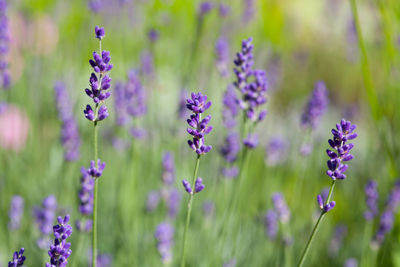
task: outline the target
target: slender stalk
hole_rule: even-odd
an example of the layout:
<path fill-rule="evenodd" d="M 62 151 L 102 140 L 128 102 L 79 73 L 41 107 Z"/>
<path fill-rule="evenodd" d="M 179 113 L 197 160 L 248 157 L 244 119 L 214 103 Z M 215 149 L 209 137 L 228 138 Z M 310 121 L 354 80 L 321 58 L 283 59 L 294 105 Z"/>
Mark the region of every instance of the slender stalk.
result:
<path fill-rule="evenodd" d="M 98 180 L 99 179 L 95 178 L 94 182 L 94 186 L 93 207 L 93 219 L 92 240 L 92 267 L 96 267 L 97 251 L 97 205 L 98 185 Z M 98 167 L 98 131 L 97 122 L 95 119 L 94 124 L 94 159 L 96 167 L 97 169 Z M 96 104 L 95 111 L 95 116 L 97 119 L 98 108 L 99 104 Z"/>
<path fill-rule="evenodd" d="M 310 248 L 310 246 L 317 232 L 319 226 L 326 213 L 324 210 L 322 210 L 318 219 L 313 229 L 305 248 L 303 252 L 299 262 L 297 266 L 299 267 L 303 266 L 305 260 Z M 325 205 L 329 203 L 334 189 L 335 183 L 336 180 L 333 180 L 330 188 L 328 196 L 326 200 Z"/>
<path fill-rule="evenodd" d="M 184 267 L 185 265 L 186 253 L 187 233 L 189 227 L 191 214 L 193 198 L 194 194 L 193 191 L 189 196 L 188 206 L 188 210 L 186 220 L 185 229 L 184 227 L 183 243 L 182 252 L 181 267 Z M 198 170 L 200 161 L 200 155 L 197 155 L 195 167 L 193 176 L 192 181 L 192 185 L 194 188 L 195 181 L 197 177 Z"/>

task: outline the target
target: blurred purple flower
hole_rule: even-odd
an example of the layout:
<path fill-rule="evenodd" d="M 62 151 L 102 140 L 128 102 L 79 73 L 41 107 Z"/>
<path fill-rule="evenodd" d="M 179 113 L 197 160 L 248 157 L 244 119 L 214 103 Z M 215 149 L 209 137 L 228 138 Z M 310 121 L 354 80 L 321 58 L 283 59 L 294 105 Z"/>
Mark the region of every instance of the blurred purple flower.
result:
<path fill-rule="evenodd" d="M 287 223 L 290 219 L 290 211 L 285 201 L 284 197 L 282 193 L 274 193 L 272 196 L 272 201 L 274 206 L 274 210 L 276 211 L 278 220 L 282 222 L 283 223 Z"/>
<path fill-rule="evenodd" d="M 53 195 L 51 195 L 47 197 L 42 201 L 42 207 L 33 206 L 33 216 L 38 227 L 42 235 L 49 235 L 52 231 L 53 227 L 52 226 L 55 219 L 56 214 L 57 204 L 56 197 Z"/>
<path fill-rule="evenodd" d="M 221 17 L 225 17 L 229 15 L 231 13 L 231 9 L 229 5 L 224 3 L 220 3 L 219 6 L 219 14 Z"/>
<path fill-rule="evenodd" d="M 231 129 L 235 127 L 237 123 L 236 120 L 236 116 L 238 115 L 239 111 L 239 106 L 238 106 L 236 93 L 234 88 L 232 85 L 228 85 L 228 86 L 223 96 L 223 105 L 224 107 L 222 113 L 224 126 L 228 129 Z"/>
<path fill-rule="evenodd" d="M 89 9 L 94 13 L 99 13 L 103 7 L 103 4 L 101 0 L 89 0 L 88 5 Z"/>
<path fill-rule="evenodd" d="M 339 249 L 342 247 L 344 238 L 347 234 L 347 226 L 343 224 L 338 224 L 335 228 L 327 250 L 328 254 L 331 258 L 333 258 L 337 256 L 339 252 Z"/>
<path fill-rule="evenodd" d="M 172 248 L 174 244 L 174 229 L 168 222 L 164 222 L 158 225 L 154 235 L 157 241 L 157 248 L 161 256 L 161 259 L 164 264 L 170 263 L 172 261 L 173 255 Z"/>
<path fill-rule="evenodd" d="M 9 220 L 8 228 L 11 230 L 17 230 L 20 228 L 21 220 L 23 216 L 24 208 L 24 200 L 21 196 L 17 195 L 14 195 L 11 200 L 10 209 L 8 214 L 9 216 L 10 222 Z"/>
<path fill-rule="evenodd" d="M 237 259 L 233 259 L 229 260 L 230 261 L 224 263 L 223 266 L 224 267 L 235 267 L 237 263 L 236 260 Z"/>
<path fill-rule="evenodd" d="M 279 228 L 278 219 L 278 215 L 276 211 L 271 209 L 272 210 L 268 210 L 264 217 L 264 222 L 267 235 L 271 240 L 274 240 L 276 238 Z"/>
<path fill-rule="evenodd" d="M 0 0 L 0 83 L 2 88 L 7 89 L 11 86 L 11 77 L 8 68 L 8 63 L 7 59 L 9 51 L 10 40 L 8 23 L 7 12 L 7 0 Z"/>
<path fill-rule="evenodd" d="M 153 55 L 151 52 L 147 51 L 143 51 L 141 55 L 141 70 L 143 74 L 150 77 L 154 75 L 154 62 Z"/>
<path fill-rule="evenodd" d="M 198 14 L 201 16 L 203 16 L 211 11 L 214 7 L 213 3 L 206 1 L 199 3 L 198 12 Z"/>
<path fill-rule="evenodd" d="M 151 29 L 148 33 L 148 39 L 152 42 L 154 43 L 155 42 L 159 39 L 159 32 L 157 30 L 153 29 Z"/>
<path fill-rule="evenodd" d="M 350 258 L 346 260 L 344 264 L 344 267 L 358 267 L 358 263 L 356 259 L 354 258 Z"/>
<path fill-rule="evenodd" d="M 318 125 L 321 118 L 325 112 L 327 108 L 328 104 L 328 94 L 325 83 L 321 81 L 315 83 L 314 89 L 304 110 L 301 119 L 301 125 L 304 127 L 308 127 L 314 130 Z"/>
<path fill-rule="evenodd" d="M 284 161 L 287 157 L 288 143 L 283 138 L 279 137 L 273 137 L 275 138 L 271 138 L 271 139 L 267 145 L 266 150 L 266 161 L 268 165 L 273 166 L 274 166 Z"/>
<path fill-rule="evenodd" d="M 157 208 L 158 205 L 160 200 L 160 196 L 158 191 L 150 191 L 147 196 L 147 200 L 146 209 L 148 212 L 152 212 L 153 210 Z"/>
<path fill-rule="evenodd" d="M 210 201 L 205 201 L 203 204 L 203 210 L 204 214 L 206 217 L 210 217 L 214 214 L 215 208 L 215 203 L 213 201 L 209 200 Z"/>
<path fill-rule="evenodd" d="M 217 69 L 222 77 L 226 77 L 229 73 L 228 70 L 228 66 L 230 58 L 229 55 L 229 44 L 228 39 L 222 36 L 217 39 L 215 47 L 216 61 L 215 60 Z"/>
<path fill-rule="evenodd" d="M 221 172 L 224 177 L 229 179 L 236 178 L 238 176 L 239 172 L 238 168 L 236 166 L 233 166 L 229 167 L 224 167 Z"/>
<path fill-rule="evenodd" d="M 243 144 L 247 147 L 251 149 L 255 148 L 256 146 L 257 148 L 258 142 L 258 135 L 256 134 L 250 134 L 243 140 Z"/>
<path fill-rule="evenodd" d="M 62 267 L 66 266 L 68 262 L 67 260 L 69 256 L 70 256 L 72 252 L 70 248 L 72 243 L 65 241 L 71 235 L 72 231 L 72 227 L 68 223 L 70 218 L 68 214 L 63 218 L 58 216 L 58 224 L 53 227 L 54 237 L 55 237 L 54 242 L 51 246 L 48 253 L 50 257 L 50 263 L 45 264 L 46 267 Z"/>
<path fill-rule="evenodd" d="M 24 248 L 22 248 L 18 251 L 15 251 L 13 254 L 13 258 L 12 260 L 8 262 L 8 267 L 14 267 L 23 266 L 24 262 L 26 258 L 27 257 L 23 256 L 24 250 L 25 252 Z M 1 6 L 1 2 L 0 4 Z"/>
<path fill-rule="evenodd" d="M 254 0 L 243 0 L 243 20 L 246 24 L 248 22 L 254 17 L 255 13 Z"/>
<path fill-rule="evenodd" d="M 175 219 L 179 209 L 181 200 L 181 193 L 175 188 L 173 188 L 169 190 L 168 193 L 166 200 L 166 204 L 168 209 L 168 216 L 173 219 Z"/>
<path fill-rule="evenodd" d="M 376 181 L 372 180 L 369 180 L 367 184 L 365 186 L 365 194 L 367 209 L 364 213 L 364 215 L 365 219 L 369 221 L 374 219 L 374 218 L 378 213 L 378 197 L 379 197 L 377 189 L 377 185 Z"/>
<path fill-rule="evenodd" d="M 166 152 L 164 152 L 162 162 L 162 170 L 163 168 L 162 176 L 162 180 L 164 184 L 169 186 L 174 184 L 175 178 L 175 167 L 174 158 L 172 152 L 168 151 Z"/>
<path fill-rule="evenodd" d="M 81 188 L 78 194 L 79 199 L 80 203 L 79 208 L 79 212 L 83 215 L 91 215 L 93 211 L 93 198 L 94 180 L 90 175 L 88 171 L 83 166 L 81 169 Z"/>
<path fill-rule="evenodd" d="M 239 134 L 235 132 L 230 132 L 225 139 L 225 143 L 223 145 L 220 149 L 220 152 L 223 157 L 228 163 L 232 163 L 236 161 L 238 154 L 240 150 L 240 145 Z"/>

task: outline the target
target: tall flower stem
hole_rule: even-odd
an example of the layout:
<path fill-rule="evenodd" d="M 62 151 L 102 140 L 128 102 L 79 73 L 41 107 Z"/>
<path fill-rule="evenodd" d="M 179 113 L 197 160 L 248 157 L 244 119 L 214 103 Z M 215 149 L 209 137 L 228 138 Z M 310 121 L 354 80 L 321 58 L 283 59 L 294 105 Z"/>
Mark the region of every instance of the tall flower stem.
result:
<path fill-rule="evenodd" d="M 307 256 L 312 242 L 317 232 L 319 226 L 326 213 L 326 211 L 322 210 L 318 219 L 313 229 L 305 248 L 303 252 L 299 262 L 297 266 L 299 267 L 303 266 L 305 260 Z M 336 180 L 333 180 L 330 188 L 328 196 L 326 200 L 325 205 L 326 205 L 331 202 L 330 201 L 334 188 Z"/>
<path fill-rule="evenodd" d="M 191 214 L 193 198 L 194 194 L 192 192 L 189 196 L 188 205 L 188 210 L 186 220 L 185 229 L 184 227 L 183 243 L 182 252 L 181 267 L 184 267 L 185 265 L 186 253 L 187 233 L 189 227 Z M 192 180 L 192 185 L 194 185 L 196 180 L 199 166 L 200 160 L 200 155 L 197 155 L 194 172 Z"/>
<path fill-rule="evenodd" d="M 94 183 L 93 207 L 93 219 L 92 240 L 92 267 L 96 267 L 97 251 L 97 205 L 98 185 L 98 180 L 99 179 L 95 178 Z M 95 119 L 94 124 L 94 160 L 97 168 L 99 167 L 98 164 L 98 131 L 97 122 Z M 95 110 L 95 114 L 97 118 L 98 108 L 98 104 L 96 104 Z"/>

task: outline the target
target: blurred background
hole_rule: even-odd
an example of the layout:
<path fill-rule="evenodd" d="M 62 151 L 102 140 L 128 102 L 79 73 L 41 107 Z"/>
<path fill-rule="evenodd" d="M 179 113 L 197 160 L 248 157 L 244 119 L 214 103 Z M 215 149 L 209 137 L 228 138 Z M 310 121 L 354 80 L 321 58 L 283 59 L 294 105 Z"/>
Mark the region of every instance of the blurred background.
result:
<path fill-rule="evenodd" d="M 378 246 L 371 241 L 382 226 L 380 216 L 392 199 L 398 196 L 395 184 L 399 172 L 400 82 L 400 2 L 392 0 L 338 0 L 236 0 L 229 1 L 117 0 L 16 0 L 2 2 L 0 6 L 0 69 L 3 88 L 0 92 L 0 266 L 6 266 L 14 251 L 24 246 L 27 266 L 40 266 L 49 260 L 47 255 L 49 232 L 43 229 L 44 220 L 56 224 L 56 216 L 70 214 L 74 230 L 70 238 L 72 252 L 68 266 L 89 266 L 91 234 L 77 229 L 74 222 L 85 223 L 78 209 L 82 165 L 86 170 L 93 158 L 93 125 L 83 117 L 83 110 L 90 100 L 85 93 L 92 70 L 88 61 L 100 46 L 93 29 L 97 25 L 104 27 L 106 35 L 100 45 L 111 53 L 112 96 L 105 102 L 111 116 L 100 123 L 99 156 L 107 165 L 99 182 L 98 229 L 100 266 L 177 266 L 180 258 L 187 197 L 180 180 L 191 178 L 196 156 L 187 145 L 186 116 L 181 102 L 192 92 L 203 92 L 214 103 L 206 113 L 212 115 L 213 130 L 205 141 L 214 149 L 202 158 L 199 173 L 207 188 L 195 197 L 188 241 L 187 266 L 293 266 L 298 260 L 318 215 L 317 196 L 332 180 L 325 174 L 330 131 L 343 117 L 357 124 L 358 135 L 346 179 L 337 183 L 334 196 L 337 205 L 325 218 L 306 262 L 307 266 L 392 266 L 400 266 L 400 245 L 399 218 L 396 207 L 390 229 Z M 228 164 L 220 154 L 226 135 L 235 130 L 223 127 L 223 95 L 235 79 L 233 59 L 241 49 L 241 41 L 253 37 L 254 68 L 266 70 L 268 83 L 267 117 L 257 126 L 259 145 L 250 152 L 241 182 L 238 212 L 226 219 L 225 212 L 238 183 L 220 172 Z M 323 81 L 327 90 L 328 104 L 316 127 L 308 129 L 301 126 L 301 117 L 317 81 Z M 275 207 L 271 198 L 277 191 L 282 194 L 290 212 L 290 219 L 278 222 L 275 236 L 271 236 L 266 213 Z M 366 205 L 364 187 L 371 178 L 377 182 L 379 211 L 373 219 L 365 220 Z M 136 87 L 133 105 L 138 111 L 126 117 L 120 109 L 123 87 Z M 174 232 L 160 238 L 156 231 L 164 221 Z M 240 223 L 221 238 L 221 228 Z M 165 184 L 165 175 L 171 175 L 173 183 Z M 304 145 L 308 145 L 308 153 L 300 153 Z"/>

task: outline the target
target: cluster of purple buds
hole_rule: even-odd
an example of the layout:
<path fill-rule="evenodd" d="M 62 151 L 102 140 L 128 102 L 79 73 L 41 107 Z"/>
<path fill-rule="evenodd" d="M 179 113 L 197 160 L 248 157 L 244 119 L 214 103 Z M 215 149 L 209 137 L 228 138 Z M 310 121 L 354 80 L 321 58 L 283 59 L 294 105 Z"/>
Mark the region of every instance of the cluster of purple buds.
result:
<path fill-rule="evenodd" d="M 321 81 L 317 81 L 315 84 L 314 89 L 306 106 L 301 117 L 301 125 L 304 127 L 308 127 L 312 129 L 317 127 L 322 116 L 325 112 L 327 108 L 328 104 L 328 94 L 325 83 Z"/>
<path fill-rule="evenodd" d="M 198 10 L 198 14 L 201 16 L 203 16 L 211 11 L 214 7 L 214 6 L 212 2 L 204 1 L 199 4 Z"/>
<path fill-rule="evenodd" d="M 223 37 L 218 38 L 215 46 L 216 62 L 216 66 L 218 71 L 222 77 L 226 77 L 229 73 L 228 71 L 229 53 L 229 44 L 227 38 Z"/>
<path fill-rule="evenodd" d="M 255 13 L 254 0 L 243 0 L 243 6 L 244 4 L 243 11 L 243 20 L 246 24 L 247 23 L 253 18 Z"/>
<path fill-rule="evenodd" d="M 231 129 L 235 127 L 237 123 L 236 118 L 239 112 L 239 106 L 238 106 L 236 93 L 234 88 L 232 85 L 228 85 L 228 86 L 223 96 L 223 109 L 222 113 L 223 121 L 224 126 L 228 129 Z"/>
<path fill-rule="evenodd" d="M 104 170 L 106 165 L 104 161 L 103 164 L 99 158 L 97 162 L 97 168 L 94 160 L 91 161 L 90 166 L 87 171 L 87 173 L 95 179 L 100 177 L 102 174 L 103 170 Z"/>
<path fill-rule="evenodd" d="M 394 215 L 397 211 L 398 207 L 400 203 L 400 180 L 396 180 L 394 187 L 389 195 L 386 203 L 386 207 L 380 218 L 379 227 L 377 232 L 372 242 L 372 243 L 374 247 L 378 247 L 383 243 L 386 233 L 390 232 L 393 227 L 394 223 Z"/>
<path fill-rule="evenodd" d="M 287 141 L 280 137 L 273 137 L 269 142 L 266 148 L 266 163 L 271 166 L 274 166 L 282 162 L 287 158 L 287 154 L 288 148 L 289 146 Z"/>
<path fill-rule="evenodd" d="M 174 243 L 173 236 L 174 238 L 174 228 L 167 222 L 163 222 L 157 226 L 155 233 L 155 237 L 157 240 L 157 248 L 161 256 L 162 260 L 164 264 L 170 263 L 172 260 L 172 247 Z"/>
<path fill-rule="evenodd" d="M 356 129 L 356 125 L 353 124 L 349 121 L 342 119 L 340 123 L 336 124 L 336 129 L 332 129 L 333 139 L 329 139 L 328 143 L 335 151 L 327 149 L 327 153 L 330 158 L 327 163 L 329 169 L 326 173 L 334 180 L 339 179 L 345 179 L 347 176 L 343 173 L 348 169 L 348 165 L 341 163 L 344 162 L 349 161 L 354 157 L 349 152 L 355 145 L 351 143 L 346 145 L 346 141 L 354 139 L 358 136 L 354 131 Z"/>
<path fill-rule="evenodd" d="M 376 181 L 372 180 L 371 180 L 366 184 L 365 189 L 366 200 L 367 210 L 364 214 L 365 219 L 369 221 L 374 219 L 374 218 L 378 213 L 378 199 L 379 195 L 377 189 L 377 185 Z"/>
<path fill-rule="evenodd" d="M 231 13 L 231 9 L 229 5 L 222 3 L 220 3 L 219 8 L 219 14 L 221 17 L 225 17 L 229 15 Z"/>
<path fill-rule="evenodd" d="M 227 135 L 225 139 L 225 143 L 223 145 L 220 149 L 221 154 L 227 163 L 232 164 L 237 160 L 237 156 L 240 150 L 239 142 L 239 136 L 236 132 L 232 132 Z M 222 172 L 225 177 L 230 178 L 235 178 L 238 174 L 238 169 L 234 166 L 229 166 L 231 167 L 226 167 L 222 169 Z"/>
<path fill-rule="evenodd" d="M 253 121 L 262 121 L 266 115 L 266 110 L 263 110 L 256 115 L 255 109 L 265 103 L 266 103 L 267 84 L 266 73 L 262 70 L 252 70 L 253 60 L 253 56 L 252 49 L 253 51 L 252 38 L 248 38 L 247 40 L 243 40 L 241 51 L 237 53 L 236 58 L 234 61 L 236 68 L 233 69 L 236 76 L 236 80 L 234 84 L 242 94 L 242 99 L 238 100 L 240 107 L 245 111 L 248 118 Z"/>
<path fill-rule="evenodd" d="M 275 210 L 271 209 L 269 210 L 268 210 L 264 217 L 264 222 L 267 235 L 270 238 L 268 239 L 274 240 L 276 237 L 279 230 L 278 217 L 277 213 Z"/>
<path fill-rule="evenodd" d="M 184 187 L 186 192 L 190 194 L 193 194 L 201 192 L 205 187 L 205 186 L 202 182 L 202 178 L 198 177 L 195 182 L 194 188 L 194 192 L 190 184 L 190 182 L 184 179 L 183 181 L 182 179 L 182 183 Z"/>
<path fill-rule="evenodd" d="M 54 243 L 50 247 L 48 254 L 50 257 L 50 263 L 46 263 L 45 267 L 62 267 L 66 266 L 68 262 L 68 258 L 72 252 L 70 248 L 72 243 L 65 241 L 71 235 L 72 231 L 72 227 L 68 223 L 70 218 L 67 214 L 63 219 L 60 215 L 58 218 L 58 224 L 53 227 L 54 238 L 55 236 Z"/>
<path fill-rule="evenodd" d="M 33 210 L 33 215 L 41 233 L 44 235 L 48 235 L 51 233 L 52 229 L 52 225 L 56 215 L 57 203 L 55 195 L 51 195 L 47 197 L 42 201 L 42 207 L 34 207 Z"/>
<path fill-rule="evenodd" d="M 80 204 L 79 205 L 79 211 L 82 215 L 87 216 L 92 214 L 93 210 L 93 198 L 94 180 L 90 174 L 89 175 L 89 170 L 86 170 L 83 166 L 81 169 L 81 188 L 78 194 Z M 81 231 L 90 231 L 92 227 L 92 221 L 89 219 L 84 222 L 80 221 L 77 221 L 76 225 L 78 230 Z"/>
<path fill-rule="evenodd" d="M 317 202 L 321 210 L 321 211 L 325 213 L 329 211 L 335 207 L 336 203 L 335 201 L 331 201 L 331 202 L 325 204 L 325 200 L 324 199 L 321 195 L 317 195 Z"/>
<path fill-rule="evenodd" d="M 187 102 L 186 107 L 194 113 L 187 120 L 188 125 L 189 123 L 190 128 L 186 128 L 188 133 L 193 136 L 193 139 L 188 141 L 189 146 L 199 155 L 207 154 L 212 148 L 212 146 L 208 146 L 204 144 L 204 136 L 208 134 L 212 131 L 213 127 L 208 125 L 208 124 L 211 119 L 211 115 L 206 116 L 204 119 L 201 119 L 201 114 L 210 107 L 212 103 L 207 101 L 207 96 L 200 93 L 192 93 L 190 98 L 185 101 Z"/>
<path fill-rule="evenodd" d="M 8 68 L 8 63 L 6 59 L 9 51 L 10 36 L 9 35 L 8 20 L 6 12 L 7 12 L 7 0 L 0 0 L 0 79 L 1 85 L 4 89 L 8 89 L 11 84 L 11 77 Z"/>
<path fill-rule="evenodd" d="M 110 52 L 105 50 L 98 54 L 97 52 L 93 52 L 93 59 L 90 59 L 89 62 L 92 67 L 94 71 L 89 79 L 90 89 L 86 87 L 85 91 L 88 96 L 93 99 L 93 101 L 96 105 L 95 112 L 89 104 L 84 111 L 85 116 L 88 120 L 96 122 L 103 120 L 109 116 L 108 111 L 106 106 L 102 105 L 98 108 L 98 106 L 106 100 L 111 94 L 108 90 L 111 86 L 111 79 L 106 73 L 110 71 L 113 66 L 110 62 L 111 58 L 110 56 Z M 96 25 L 95 31 L 95 35 L 97 39 L 101 42 L 105 35 L 104 28 L 100 28 Z"/>
<path fill-rule="evenodd" d="M 12 267 L 23 266 L 24 262 L 26 258 L 27 257 L 23 256 L 24 250 L 24 248 L 22 248 L 18 251 L 20 252 L 16 251 L 15 251 L 13 255 L 13 259 L 12 260 L 8 262 L 8 267 Z"/>
<path fill-rule="evenodd" d="M 256 134 L 250 134 L 243 140 L 243 144 L 248 148 L 252 149 L 256 147 L 257 147 L 259 141 L 258 140 L 258 135 Z"/>
<path fill-rule="evenodd" d="M 7 227 L 11 230 L 16 230 L 20 228 L 21 220 L 23 216 L 24 208 L 24 200 L 21 196 L 17 195 L 14 195 L 11 200 L 10 209 L 8 214 L 10 219 L 10 221 Z"/>
<path fill-rule="evenodd" d="M 54 86 L 55 95 L 55 99 L 58 111 L 59 117 L 62 122 L 61 137 L 61 142 L 64 148 L 64 156 L 65 160 L 70 161 L 74 161 L 79 159 L 80 155 L 80 148 L 81 142 L 79 134 L 78 125 L 72 111 L 72 106 L 64 83 L 58 81 Z"/>

